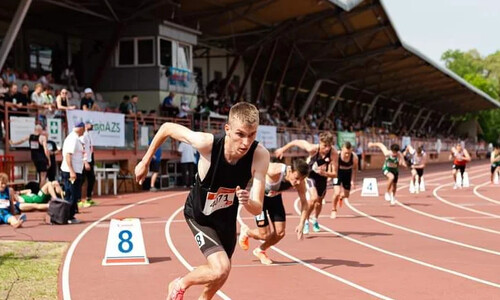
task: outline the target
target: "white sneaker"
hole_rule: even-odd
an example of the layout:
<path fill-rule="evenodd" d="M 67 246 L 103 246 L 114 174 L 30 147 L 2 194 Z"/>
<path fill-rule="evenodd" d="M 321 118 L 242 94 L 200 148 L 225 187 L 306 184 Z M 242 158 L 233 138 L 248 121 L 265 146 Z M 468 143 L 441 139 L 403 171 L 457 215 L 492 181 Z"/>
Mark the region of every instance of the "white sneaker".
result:
<path fill-rule="evenodd" d="M 386 201 L 390 201 L 391 199 L 391 197 L 389 193 L 387 191 L 385 194 L 385 199 Z"/>
<path fill-rule="evenodd" d="M 337 211 L 333 210 L 332 209 L 330 217 L 331 219 L 335 219 L 337 216 Z"/>
<path fill-rule="evenodd" d="M 391 194 L 390 199 L 390 205 L 393 206 L 395 205 L 397 200 L 393 194 Z"/>
<path fill-rule="evenodd" d="M 455 183 L 453 187 L 453 189 L 457 189 L 458 187 L 459 186 Z"/>
<path fill-rule="evenodd" d="M 419 194 L 420 191 L 418 185 L 415 190 L 415 193 L 418 194 Z"/>

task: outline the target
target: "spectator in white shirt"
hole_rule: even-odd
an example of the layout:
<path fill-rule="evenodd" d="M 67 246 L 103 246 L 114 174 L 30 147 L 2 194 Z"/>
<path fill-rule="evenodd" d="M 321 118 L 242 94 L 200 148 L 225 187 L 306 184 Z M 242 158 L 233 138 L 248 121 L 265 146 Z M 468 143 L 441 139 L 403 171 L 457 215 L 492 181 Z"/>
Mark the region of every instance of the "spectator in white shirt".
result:
<path fill-rule="evenodd" d="M 62 178 L 65 194 L 65 199 L 72 204 L 69 224 L 80 223 L 75 217 L 75 215 L 78 211 L 78 202 L 81 198 L 82 174 L 84 165 L 83 158 L 83 145 L 79 138 L 83 135 L 85 125 L 82 121 L 74 125 L 75 126 L 70 134 L 65 139 L 63 143 L 63 160 L 61 166 Z"/>
<path fill-rule="evenodd" d="M 84 149 L 84 155 L 83 160 L 84 164 L 83 177 L 82 185 L 87 179 L 87 189 L 86 200 L 80 202 L 80 205 L 84 207 L 88 207 L 96 204 L 92 199 L 93 190 L 95 182 L 94 163 L 94 154 L 93 141 L 91 133 L 93 129 L 93 125 L 91 120 L 87 120 L 85 123 L 85 131 L 81 139 Z"/>
<path fill-rule="evenodd" d="M 190 145 L 183 142 L 181 142 L 177 150 L 181 155 L 181 172 L 183 180 L 183 184 L 187 187 L 191 187 L 194 179 L 195 171 L 195 166 L 196 168 L 195 161 L 196 161 L 195 154 L 196 150 Z"/>

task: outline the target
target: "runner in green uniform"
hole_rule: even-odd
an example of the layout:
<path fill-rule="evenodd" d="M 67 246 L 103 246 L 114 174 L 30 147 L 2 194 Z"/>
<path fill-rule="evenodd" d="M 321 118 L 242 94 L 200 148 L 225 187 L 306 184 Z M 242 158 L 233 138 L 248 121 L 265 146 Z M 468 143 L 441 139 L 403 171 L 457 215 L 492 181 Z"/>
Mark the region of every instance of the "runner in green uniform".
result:
<path fill-rule="evenodd" d="M 57 181 L 52 181 L 44 184 L 38 193 L 34 194 L 30 189 L 22 190 L 18 193 L 16 201 L 20 204 L 18 206 L 19 210 L 23 212 L 32 211 L 44 211 L 48 209 L 48 202 L 53 198 L 58 198 L 57 194 L 61 195 L 60 197 L 62 198 L 62 194 L 63 192 L 60 185 Z"/>
<path fill-rule="evenodd" d="M 395 195 L 397 190 L 397 186 L 399 171 L 399 166 L 408 167 L 400 150 L 400 146 L 397 144 L 392 144 L 389 151 L 384 144 L 380 143 L 368 143 L 368 147 L 379 147 L 383 153 L 385 157 L 385 161 L 382 169 L 384 174 L 388 178 L 387 191 L 385 194 L 385 200 L 390 202 L 391 206 L 395 204 L 396 200 Z"/>

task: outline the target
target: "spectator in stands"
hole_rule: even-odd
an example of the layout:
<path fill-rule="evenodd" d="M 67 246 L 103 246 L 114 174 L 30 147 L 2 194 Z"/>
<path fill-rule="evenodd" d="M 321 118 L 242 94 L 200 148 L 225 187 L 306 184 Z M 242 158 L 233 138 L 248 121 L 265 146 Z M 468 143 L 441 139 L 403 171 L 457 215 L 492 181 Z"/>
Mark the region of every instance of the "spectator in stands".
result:
<path fill-rule="evenodd" d="M 9 176 L 5 173 L 0 173 L 0 224 L 8 224 L 15 228 L 20 228 L 25 220 L 26 222 L 26 215 L 22 214 L 18 219 L 14 216 L 15 212 L 14 198 L 15 196 L 14 190 L 8 186 Z"/>
<path fill-rule="evenodd" d="M 44 105 L 51 111 L 55 106 L 54 93 L 53 89 L 50 85 L 46 85 L 44 89 L 44 92 L 42 92 L 43 102 Z"/>
<path fill-rule="evenodd" d="M 2 77 L 0 77 L 0 99 L 3 99 L 6 93 L 7 94 L 9 90 L 9 89 L 7 85 L 5 83 Z"/>
<path fill-rule="evenodd" d="M 65 199 L 72 203 L 69 223 L 74 224 L 81 222 L 75 218 L 75 215 L 78 211 L 78 203 L 81 198 L 82 174 L 84 165 L 83 160 L 83 146 L 79 138 L 83 135 L 85 129 L 85 125 L 82 121 L 74 125 L 75 126 L 70 134 L 65 139 L 63 143 L 63 160 L 61 165 L 62 177 L 62 181 L 65 193 Z"/>
<path fill-rule="evenodd" d="M 94 163 L 95 163 L 94 154 L 93 141 L 91 133 L 93 129 L 93 124 L 91 120 L 85 120 L 85 131 L 81 139 L 84 149 L 83 161 L 84 165 L 82 180 L 82 185 L 87 179 L 87 187 L 86 200 L 78 204 L 84 207 L 88 207 L 96 204 L 92 199 L 93 190 L 95 182 Z"/>
<path fill-rule="evenodd" d="M 75 74 L 74 69 L 72 65 L 69 65 L 61 74 L 61 78 L 62 82 L 66 83 L 69 88 L 70 86 L 70 89 L 74 89 L 78 87 L 78 83 Z"/>
<path fill-rule="evenodd" d="M 123 114 L 128 114 L 128 106 L 130 99 L 131 98 L 127 95 L 124 95 L 122 101 L 119 106 L 119 112 Z"/>
<path fill-rule="evenodd" d="M 57 115 L 64 118 L 66 109 L 67 110 L 72 110 L 76 108 L 77 107 L 73 105 L 69 105 L 69 95 L 70 95 L 69 91 L 65 88 L 64 87 L 56 98 L 56 108 L 60 111 Z"/>
<path fill-rule="evenodd" d="M 10 85 L 14 83 L 16 83 L 16 76 L 15 74 L 10 67 L 6 67 L 1 77 L 2 77 L 5 84 Z"/>
<path fill-rule="evenodd" d="M 91 88 L 86 88 L 84 91 L 84 96 L 81 100 L 80 109 L 85 110 L 99 110 L 99 108 L 95 102 L 93 98 L 93 92 Z"/>
<path fill-rule="evenodd" d="M 141 118 L 141 121 L 143 121 L 143 116 L 142 112 L 137 109 L 137 105 L 139 97 L 136 95 L 132 95 L 131 98 L 130 102 L 128 104 L 127 111 L 128 109 L 128 114 L 132 116 L 136 116 Z"/>
<path fill-rule="evenodd" d="M 168 96 L 164 98 L 163 103 L 162 101 L 162 106 L 165 107 L 171 107 L 173 106 L 173 102 L 175 95 L 175 93 L 174 92 L 170 92 Z"/>
<path fill-rule="evenodd" d="M 18 114 L 16 113 L 20 105 L 19 104 L 21 100 L 21 96 L 19 92 L 18 91 L 18 87 L 16 83 L 14 83 L 10 86 L 9 91 L 4 97 L 4 102 L 7 103 L 7 102 L 13 104 L 13 105 L 14 106 L 9 109 L 14 113 L 10 113 L 16 117 Z"/>
<path fill-rule="evenodd" d="M 181 103 L 178 115 L 177 116 L 177 117 L 181 118 L 185 118 L 189 115 L 188 114 L 193 112 L 194 111 L 190 108 L 188 102 L 186 101 L 188 100 L 183 97 L 181 100 Z"/>
<path fill-rule="evenodd" d="M 50 154 L 47 145 L 47 138 L 43 133 L 43 129 L 41 125 L 36 125 L 33 134 L 29 135 L 18 141 L 9 141 L 11 145 L 18 145 L 23 143 L 29 141 L 29 145 L 31 152 L 31 158 L 34 164 L 39 175 L 40 182 L 39 183 L 41 187 L 44 184 L 47 176 L 47 170 L 50 166 Z"/>
<path fill-rule="evenodd" d="M 181 171 L 184 187 L 191 187 L 194 179 L 195 171 L 195 154 L 196 150 L 190 145 L 181 141 L 177 150 L 181 155 Z"/>
<path fill-rule="evenodd" d="M 44 101 L 42 94 L 43 90 L 43 87 L 41 83 L 37 83 L 35 86 L 35 89 L 31 96 L 32 103 L 33 103 L 39 106 L 42 106 Z"/>

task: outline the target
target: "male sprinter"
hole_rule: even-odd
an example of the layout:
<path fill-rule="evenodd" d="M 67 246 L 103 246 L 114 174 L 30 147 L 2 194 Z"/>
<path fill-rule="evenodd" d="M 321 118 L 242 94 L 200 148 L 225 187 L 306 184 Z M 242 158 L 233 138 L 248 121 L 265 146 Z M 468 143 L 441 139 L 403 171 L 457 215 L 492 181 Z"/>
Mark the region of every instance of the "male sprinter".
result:
<path fill-rule="evenodd" d="M 411 167 L 412 183 L 414 187 L 414 190 L 410 190 L 411 193 L 419 193 L 423 175 L 427 160 L 427 156 L 421 145 L 416 150 L 409 144 L 405 152 L 409 153 L 411 158 L 410 163 L 411 161 Z"/>
<path fill-rule="evenodd" d="M 335 219 L 337 215 L 338 203 L 341 207 L 343 199 L 349 197 L 351 188 L 353 188 L 358 168 L 359 159 L 357 155 L 353 152 L 352 145 L 348 140 L 343 145 L 341 149 L 338 153 L 338 160 L 336 163 L 334 160 L 334 167 L 337 171 L 337 178 L 333 178 L 334 195 L 333 196 L 333 205 L 331 214 L 330 218 Z"/>
<path fill-rule="evenodd" d="M 491 154 L 490 160 L 491 162 L 491 183 L 494 183 L 495 174 L 496 172 L 500 178 L 500 144 L 497 144 Z"/>
<path fill-rule="evenodd" d="M 385 157 L 385 161 L 382 169 L 384 174 L 388 180 L 387 191 L 385 194 L 385 200 L 390 201 L 390 205 L 393 206 L 396 202 L 395 193 L 396 195 L 399 170 L 400 165 L 407 167 L 405 160 L 402 153 L 400 151 L 400 146 L 397 144 L 392 144 L 389 151 L 383 143 L 374 143 L 370 142 L 367 147 L 379 147 Z"/>
<path fill-rule="evenodd" d="M 241 102 L 231 107 L 227 123 L 222 134 L 214 135 L 202 132 L 194 132 L 183 126 L 172 123 L 164 123 L 154 137 L 144 157 L 135 168 L 136 181 L 142 183 L 148 172 L 151 160 L 156 150 L 169 137 L 192 145 L 200 154 L 196 179 L 185 204 L 184 213 L 187 222 L 201 251 L 206 258 L 207 264 L 198 267 L 183 277 L 173 280 L 169 285 L 168 300 L 181 300 L 186 290 L 193 285 L 204 285 L 205 287 L 199 299 L 211 299 L 223 285 L 228 277 L 231 267 L 231 259 L 236 243 L 236 219 L 239 204 L 243 205 L 248 212 L 254 215 L 261 214 L 265 188 L 265 178 L 270 158 L 269 152 L 255 141 L 259 119 L 259 112 L 255 106 L 245 102 Z M 245 188 L 253 176 L 253 189 L 251 194 Z"/>
<path fill-rule="evenodd" d="M 293 187 L 297 190 L 301 204 L 302 213 L 299 224 L 296 228 L 297 238 L 301 239 L 305 221 L 307 217 L 308 205 L 306 198 L 306 187 L 305 180 L 309 171 L 309 165 L 303 160 L 295 160 L 290 167 L 281 163 L 270 163 L 266 176 L 264 201 L 262 213 L 255 217 L 258 229 L 250 229 L 246 226 L 242 226 L 239 238 L 239 245 L 244 250 L 248 250 L 249 246 L 249 237 L 265 241 L 261 245 L 253 250 L 253 254 L 260 259 L 261 263 L 267 265 L 272 264 L 272 260 L 268 258 L 266 251 L 268 248 L 278 243 L 285 235 L 286 216 L 281 193 Z M 274 231 L 271 231 L 269 224 L 268 215 L 271 221 Z"/>
<path fill-rule="evenodd" d="M 314 232 L 319 232 L 320 230 L 319 224 L 317 220 L 322 208 L 322 201 L 326 194 L 327 182 L 327 177 L 337 177 L 336 171 L 330 172 L 330 163 L 336 160 L 338 155 L 333 145 L 333 135 L 329 132 L 322 132 L 319 136 L 320 144 L 312 144 L 304 140 L 295 140 L 276 150 L 275 153 L 276 157 L 281 159 L 286 151 L 292 147 L 296 146 L 308 152 L 309 153 L 308 162 L 310 167 L 310 171 L 306 183 L 308 190 L 310 194 L 309 211 L 315 210 L 312 220 Z M 304 234 L 309 234 L 309 224 L 307 220 L 304 226 Z"/>
<path fill-rule="evenodd" d="M 454 186 L 453 189 L 461 188 L 463 187 L 464 175 L 467 163 L 471 161 L 471 158 L 467 150 L 462 147 L 461 143 L 459 143 L 454 147 L 452 147 L 449 159 L 453 159 L 452 173 L 454 182 Z M 459 170 L 461 174 L 461 181 L 462 183 L 460 187 L 456 183 L 457 171 Z"/>

